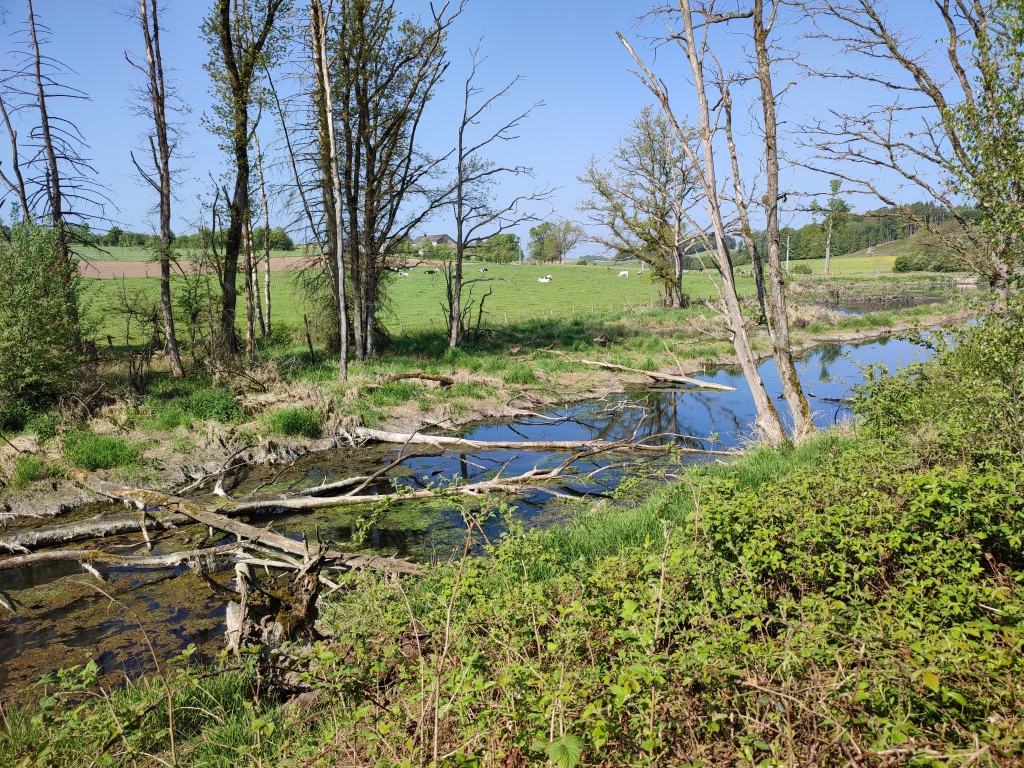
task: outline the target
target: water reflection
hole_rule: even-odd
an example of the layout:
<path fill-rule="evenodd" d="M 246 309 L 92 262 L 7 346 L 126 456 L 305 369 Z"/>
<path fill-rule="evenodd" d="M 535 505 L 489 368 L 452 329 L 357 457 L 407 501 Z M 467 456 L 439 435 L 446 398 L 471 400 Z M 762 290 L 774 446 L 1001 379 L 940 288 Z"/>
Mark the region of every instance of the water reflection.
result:
<path fill-rule="evenodd" d="M 410 458 L 364 491 L 383 495 L 398 485 L 422 490 L 453 479 L 464 483 L 492 476 L 500 470 L 506 477 L 561 464 L 567 456 L 529 450 L 532 441 L 635 440 L 663 443 L 674 440 L 687 447 L 735 448 L 750 440 L 756 413 L 743 376 L 735 370 L 719 370 L 704 378 L 738 388 L 736 392 L 665 388 L 638 390 L 549 410 L 536 418 L 474 426 L 464 433 L 474 440 L 522 441 L 522 449 L 452 454 L 424 451 Z M 19 615 L 0 617 L 0 695 L 6 696 L 57 667 L 96 659 L 109 671 L 129 675 L 149 665 L 136 625 L 84 584 L 87 578 L 75 564 L 60 563 L 0 573 L 0 590 L 19 603 Z M 464 537 L 466 502 L 440 499 L 427 502 L 394 503 L 382 509 L 344 508 L 292 515 L 270 508 L 252 520 L 294 537 L 321 535 L 348 549 L 369 549 L 421 559 L 446 558 Z M 107 588 L 144 616 L 160 656 L 167 657 L 191 642 L 212 643 L 211 651 L 220 646 L 225 602 L 184 566 L 173 572 L 104 568 L 112 582 Z M 819 426 L 826 427 L 850 415 L 848 398 L 862 378 L 861 366 L 880 362 L 892 370 L 929 356 L 929 351 L 895 338 L 857 345 L 824 344 L 799 360 L 797 367 Z M 232 494 L 239 497 L 260 488 L 281 492 L 374 472 L 399 456 L 395 446 L 345 448 L 308 458 L 287 469 L 252 467 L 235 477 Z M 623 479 L 639 472 L 634 456 L 626 467 L 622 455 L 595 455 L 577 462 L 576 473 L 552 490 L 527 489 L 515 500 L 516 513 L 529 525 L 548 525 L 574 512 L 565 499 L 585 497 L 595 499 L 612 493 Z M 782 399 L 782 390 L 773 359 L 759 367 L 770 395 Z M 106 540 L 106 547 L 130 554 L 144 551 L 134 536 Z M 491 540 L 502 532 L 500 522 L 491 520 L 483 528 Z M 652 456 L 640 459 L 655 469 L 661 458 Z M 157 541 L 157 552 L 181 543 Z"/>

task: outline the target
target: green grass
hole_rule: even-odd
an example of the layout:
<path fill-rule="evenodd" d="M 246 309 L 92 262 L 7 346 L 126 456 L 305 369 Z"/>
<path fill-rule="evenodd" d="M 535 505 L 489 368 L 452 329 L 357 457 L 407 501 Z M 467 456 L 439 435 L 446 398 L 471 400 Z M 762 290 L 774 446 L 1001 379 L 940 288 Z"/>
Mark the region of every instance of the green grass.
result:
<path fill-rule="evenodd" d="M 64 456 L 69 464 L 89 471 L 136 466 L 140 461 L 140 451 L 138 447 L 119 437 L 95 434 L 83 431 L 70 431 L 63 436 L 64 446 Z"/>
<path fill-rule="evenodd" d="M 33 456 L 20 456 L 16 459 L 10 482 L 10 488 L 17 490 L 23 489 L 37 481 L 43 479 L 49 475 L 47 464 L 43 459 Z"/>
<path fill-rule="evenodd" d="M 324 417 L 322 412 L 310 408 L 298 407 L 293 407 L 275 410 L 266 415 L 268 427 L 272 433 L 287 436 L 299 436 L 316 439 L 322 436 Z"/>

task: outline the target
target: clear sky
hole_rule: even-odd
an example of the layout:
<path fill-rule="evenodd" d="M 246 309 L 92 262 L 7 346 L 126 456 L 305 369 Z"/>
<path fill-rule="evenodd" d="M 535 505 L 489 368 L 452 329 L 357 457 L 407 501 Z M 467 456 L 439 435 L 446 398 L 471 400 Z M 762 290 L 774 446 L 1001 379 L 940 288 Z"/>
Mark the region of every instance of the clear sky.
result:
<path fill-rule="evenodd" d="M 489 92 L 518 75 L 524 78 L 494 111 L 493 120 L 512 115 L 541 100 L 546 103 L 523 124 L 517 141 L 502 146 L 492 155 L 496 161 L 533 166 L 537 180 L 518 179 L 504 186 L 502 194 L 515 194 L 534 185 L 550 184 L 561 188 L 552 201 L 557 215 L 576 217 L 574 206 L 587 192 L 576 180 L 591 154 L 607 152 L 629 122 L 651 98 L 628 69 L 632 62 L 614 34 L 619 30 L 635 39 L 634 17 L 650 5 L 644 0 L 473 0 L 453 28 L 449 47 L 452 66 L 430 109 L 423 137 L 425 149 L 440 154 L 451 146 L 461 113 L 461 90 L 471 48 L 482 35 L 487 59 L 479 81 Z M 151 231 L 153 194 L 138 183 L 129 154 L 147 125 L 128 108 L 129 91 L 137 76 L 124 59 L 124 50 L 139 50 L 139 31 L 117 11 L 127 0 L 34 0 L 37 17 L 52 30 L 47 52 L 77 72 L 67 83 L 89 94 L 90 100 L 54 104 L 53 109 L 77 123 L 89 145 L 88 154 L 114 205 L 107 214 L 124 228 Z M 209 189 L 209 175 L 223 172 L 223 155 L 199 120 L 210 104 L 207 75 L 202 68 L 208 53 L 198 28 L 211 0 L 167 0 L 163 18 L 165 62 L 180 83 L 182 97 L 192 110 L 189 135 L 182 149 L 190 155 L 189 169 L 181 176 L 177 194 L 175 230 L 193 230 L 197 215 L 196 196 Z M 795 126 L 809 111 L 858 96 L 854 87 L 802 81 L 787 95 L 785 115 Z M 681 76 L 684 63 L 676 53 L 660 53 L 656 68 L 678 96 L 681 114 L 692 112 L 689 90 Z M 15 33 L 26 13 L 22 0 L 0 0 L 9 12 L 5 33 Z M 806 190 L 826 189 L 825 181 L 795 170 L 786 176 L 791 187 Z M 758 151 L 754 138 L 740 139 L 750 161 L 756 164 Z M 443 218 L 424 226 L 430 231 L 451 229 Z M 751 119 L 741 113 L 738 131 L 753 131 Z M 808 216 L 790 213 L 787 220 L 801 224 Z M 873 201 L 854 200 L 855 208 L 872 207 Z M 416 3 L 406 1 L 402 7 L 415 12 Z M 726 56 L 737 57 L 739 51 L 726 49 Z M 828 55 L 811 49 L 810 55 Z"/>

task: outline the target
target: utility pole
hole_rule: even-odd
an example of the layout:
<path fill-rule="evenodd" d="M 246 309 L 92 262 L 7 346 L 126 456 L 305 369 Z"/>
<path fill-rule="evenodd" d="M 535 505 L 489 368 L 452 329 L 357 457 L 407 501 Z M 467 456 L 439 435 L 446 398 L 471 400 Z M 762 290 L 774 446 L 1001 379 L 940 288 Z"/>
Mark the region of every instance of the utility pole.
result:
<path fill-rule="evenodd" d="M 786 269 L 787 275 L 789 272 L 790 250 L 790 237 L 791 236 L 787 235 L 786 261 Z"/>

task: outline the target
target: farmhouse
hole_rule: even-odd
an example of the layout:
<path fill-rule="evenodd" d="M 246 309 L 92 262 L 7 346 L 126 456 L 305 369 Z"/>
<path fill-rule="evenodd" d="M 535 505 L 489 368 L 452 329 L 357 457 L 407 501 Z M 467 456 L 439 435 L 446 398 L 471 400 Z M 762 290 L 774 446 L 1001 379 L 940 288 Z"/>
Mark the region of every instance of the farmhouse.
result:
<path fill-rule="evenodd" d="M 440 234 L 438 235 L 424 235 L 416 239 L 413 244 L 421 247 L 426 245 L 435 246 L 443 245 L 448 247 L 455 248 L 457 244 L 455 240 L 446 234 Z"/>

